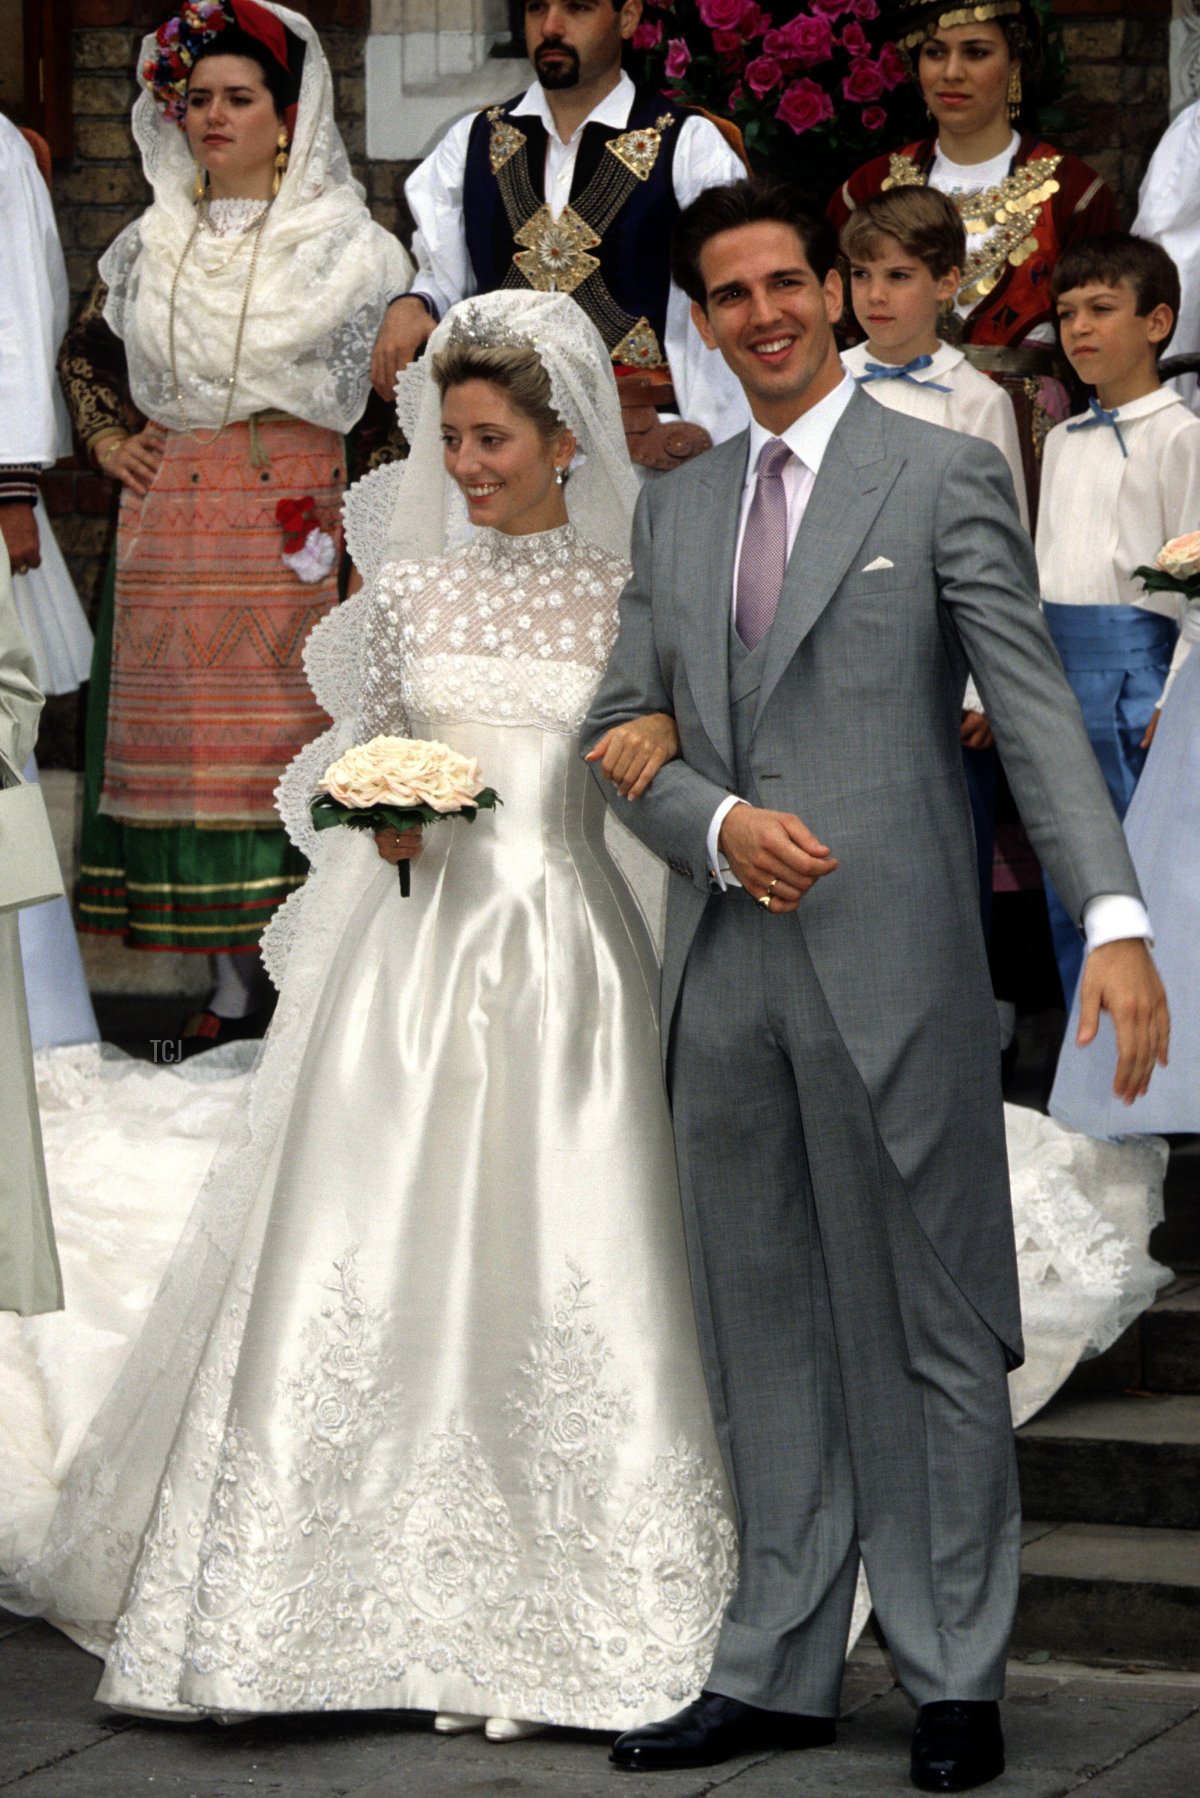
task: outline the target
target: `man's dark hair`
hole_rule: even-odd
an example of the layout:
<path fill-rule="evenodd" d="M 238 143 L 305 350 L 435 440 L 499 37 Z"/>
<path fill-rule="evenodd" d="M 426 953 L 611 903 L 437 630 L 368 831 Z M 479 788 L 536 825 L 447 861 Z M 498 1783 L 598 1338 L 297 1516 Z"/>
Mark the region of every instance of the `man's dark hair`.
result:
<path fill-rule="evenodd" d="M 1145 316 L 1163 303 L 1171 309 L 1173 322 L 1170 333 L 1156 347 L 1161 354 L 1173 334 L 1180 307 L 1180 279 L 1175 262 L 1158 243 L 1126 232 L 1108 232 L 1084 238 L 1065 250 L 1052 272 L 1051 287 L 1055 300 L 1069 290 L 1095 284 L 1113 285 L 1124 279 L 1135 291 L 1137 316 Z"/>
<path fill-rule="evenodd" d="M 837 265 L 838 241 L 834 228 L 803 191 L 791 183 L 767 177 L 752 177 L 706 189 L 679 215 L 672 238 L 672 276 L 678 286 L 695 302 L 704 308 L 707 296 L 700 268 L 700 252 L 709 239 L 721 233 L 757 223 L 778 223 L 792 227 L 799 239 L 805 258 L 821 282 Z"/>

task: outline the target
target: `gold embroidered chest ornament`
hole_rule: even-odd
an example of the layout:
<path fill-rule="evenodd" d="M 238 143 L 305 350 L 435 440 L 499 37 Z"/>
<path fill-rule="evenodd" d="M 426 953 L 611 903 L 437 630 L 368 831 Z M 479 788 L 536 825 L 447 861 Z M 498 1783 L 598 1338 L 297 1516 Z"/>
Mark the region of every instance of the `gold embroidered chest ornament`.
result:
<path fill-rule="evenodd" d="M 972 308 L 990 294 L 998 284 L 1005 266 L 1020 267 L 1039 248 L 1036 233 L 1037 213 L 1061 187 L 1054 174 L 1063 158 L 1057 154 L 1034 160 L 1017 169 L 996 186 L 974 194 L 950 193 L 968 236 L 985 235 L 985 241 L 967 256 L 958 295 L 959 303 Z M 889 158 L 889 173 L 882 183 L 883 190 L 912 185 L 926 185 L 925 175 L 910 156 L 897 153 Z"/>
<path fill-rule="evenodd" d="M 624 176 L 605 159 L 582 198 L 602 229 L 598 231 L 569 203 L 556 220 L 544 201 L 514 234 L 514 241 L 523 247 L 512 258 L 523 277 L 534 290 L 570 294 L 601 266 L 598 258 L 589 253 L 601 244 L 601 233 L 632 190 L 628 175 L 643 182 L 649 178 L 659 155 L 664 131 L 675 122 L 670 113 L 659 116 L 654 127 L 638 128 L 610 140 L 604 148 L 628 174 Z M 492 174 L 498 178 L 528 139 L 504 117 L 501 107 L 494 107 L 487 114 L 490 123 L 489 158 Z M 640 360 L 651 364 L 644 348 Z"/>

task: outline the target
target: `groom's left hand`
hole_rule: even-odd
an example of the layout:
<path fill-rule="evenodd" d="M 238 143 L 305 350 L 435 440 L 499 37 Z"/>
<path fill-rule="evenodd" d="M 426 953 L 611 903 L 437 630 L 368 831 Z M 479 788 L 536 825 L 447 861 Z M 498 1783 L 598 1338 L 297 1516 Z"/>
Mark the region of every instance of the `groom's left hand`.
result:
<path fill-rule="evenodd" d="M 1122 939 L 1100 946 L 1086 957 L 1080 984 L 1080 1022 L 1076 1040 L 1079 1047 L 1087 1047 L 1096 1037 L 1101 1009 L 1112 1015 L 1117 1040 L 1118 1062 L 1112 1091 L 1128 1105 L 1147 1091 L 1155 1065 L 1167 1066 L 1170 1027 L 1166 995 L 1145 941 L 1138 939 Z"/>

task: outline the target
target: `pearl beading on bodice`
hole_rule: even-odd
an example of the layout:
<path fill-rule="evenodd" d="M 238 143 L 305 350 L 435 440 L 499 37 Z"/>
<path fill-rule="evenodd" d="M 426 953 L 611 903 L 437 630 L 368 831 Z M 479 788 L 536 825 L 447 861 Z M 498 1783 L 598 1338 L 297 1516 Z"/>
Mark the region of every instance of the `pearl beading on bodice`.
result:
<path fill-rule="evenodd" d="M 579 536 L 570 525 L 521 537 L 481 529 L 466 547 L 430 561 L 389 563 L 381 570 L 367 625 L 362 681 L 367 734 L 402 728 L 399 721 L 416 715 L 429 723 L 475 721 L 573 732 L 580 729 L 616 632 L 618 596 L 628 574 L 628 564 Z"/>

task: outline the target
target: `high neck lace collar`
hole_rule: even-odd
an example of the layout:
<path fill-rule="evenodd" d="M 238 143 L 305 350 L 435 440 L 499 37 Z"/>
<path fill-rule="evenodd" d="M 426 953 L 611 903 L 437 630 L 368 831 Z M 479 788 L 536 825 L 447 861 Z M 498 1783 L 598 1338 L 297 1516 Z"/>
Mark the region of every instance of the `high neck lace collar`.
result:
<path fill-rule="evenodd" d="M 239 198 L 210 199 L 207 204 L 207 223 L 211 231 L 217 236 L 233 236 L 244 232 L 260 218 L 269 205 L 268 200 Z"/>
<path fill-rule="evenodd" d="M 562 560 L 573 550 L 578 541 L 574 527 L 569 523 L 549 530 L 519 535 L 508 534 L 489 527 L 478 527 L 470 546 L 487 560 L 510 566 L 529 565 L 550 560 Z"/>

